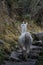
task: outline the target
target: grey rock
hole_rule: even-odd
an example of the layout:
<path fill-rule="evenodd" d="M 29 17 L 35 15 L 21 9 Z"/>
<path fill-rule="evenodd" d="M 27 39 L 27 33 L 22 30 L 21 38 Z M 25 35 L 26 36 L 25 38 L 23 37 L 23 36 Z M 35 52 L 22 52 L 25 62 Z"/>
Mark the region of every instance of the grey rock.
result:
<path fill-rule="evenodd" d="M 11 54 L 9 58 L 9 59 L 13 59 L 17 61 L 20 61 L 19 57 L 18 59 L 19 54 L 15 51 L 11 52 Z"/>
<path fill-rule="evenodd" d="M 0 39 L 0 44 L 4 44 L 5 42 L 4 41 Z"/>

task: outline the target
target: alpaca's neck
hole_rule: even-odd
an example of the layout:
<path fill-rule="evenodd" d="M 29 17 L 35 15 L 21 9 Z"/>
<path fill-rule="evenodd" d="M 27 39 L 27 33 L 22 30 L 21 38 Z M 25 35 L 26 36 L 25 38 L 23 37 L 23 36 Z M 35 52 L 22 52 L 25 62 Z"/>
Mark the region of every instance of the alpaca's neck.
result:
<path fill-rule="evenodd" d="M 21 27 L 21 34 L 26 32 L 27 30 L 27 25 L 26 24 L 22 24 Z"/>

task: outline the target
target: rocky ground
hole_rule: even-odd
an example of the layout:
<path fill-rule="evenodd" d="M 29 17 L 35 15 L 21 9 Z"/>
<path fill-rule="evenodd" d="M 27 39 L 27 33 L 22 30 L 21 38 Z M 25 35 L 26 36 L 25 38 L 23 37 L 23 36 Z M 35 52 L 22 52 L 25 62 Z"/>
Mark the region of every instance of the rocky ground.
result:
<path fill-rule="evenodd" d="M 25 64 L 25 65 L 38 65 L 38 64 L 40 65 L 39 62 L 43 65 L 42 61 L 43 62 L 43 58 L 40 58 L 43 57 L 42 55 L 43 55 L 43 40 L 42 39 L 43 38 L 43 34 L 42 33 L 37 33 L 37 34 L 35 34 L 40 40 L 35 40 L 35 43 L 33 43 L 33 45 L 31 46 L 31 50 L 28 56 L 27 60 L 23 59 L 23 56 L 22 59 L 19 58 L 18 55 L 22 54 L 20 51 L 20 50 L 17 52 L 17 51 L 12 51 L 11 54 L 9 55 L 9 57 L 6 58 L 6 60 L 1 65 L 14 65 L 15 64 L 15 65 L 24 65 Z M 36 41 L 38 42 L 36 43 Z M 19 51 L 20 53 L 18 53 Z M 41 36 L 42 35 L 42 36 Z M 40 41 L 41 40 L 41 41 Z"/>

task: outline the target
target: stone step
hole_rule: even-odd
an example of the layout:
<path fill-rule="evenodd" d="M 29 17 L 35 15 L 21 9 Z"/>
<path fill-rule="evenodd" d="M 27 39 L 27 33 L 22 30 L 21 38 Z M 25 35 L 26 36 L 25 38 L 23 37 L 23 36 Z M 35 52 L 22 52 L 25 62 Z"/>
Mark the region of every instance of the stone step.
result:
<path fill-rule="evenodd" d="M 35 53 L 31 53 L 28 57 L 32 59 L 38 59 L 39 55 L 40 54 Z"/>
<path fill-rule="evenodd" d="M 38 49 L 42 50 L 43 48 L 42 46 L 38 46 L 32 45 L 29 47 L 32 49 L 37 49 L 40 50 Z"/>
<path fill-rule="evenodd" d="M 38 64 L 37 60 L 38 61 L 37 59 L 28 59 L 27 61 L 17 62 L 5 61 L 3 62 L 6 64 L 0 64 L 3 65 L 37 65 Z"/>
<path fill-rule="evenodd" d="M 38 53 L 38 54 L 42 51 L 38 50 L 31 50 L 31 53 Z"/>
<path fill-rule="evenodd" d="M 43 46 L 43 44 L 41 40 L 37 41 L 34 41 L 32 45 L 39 46 Z"/>

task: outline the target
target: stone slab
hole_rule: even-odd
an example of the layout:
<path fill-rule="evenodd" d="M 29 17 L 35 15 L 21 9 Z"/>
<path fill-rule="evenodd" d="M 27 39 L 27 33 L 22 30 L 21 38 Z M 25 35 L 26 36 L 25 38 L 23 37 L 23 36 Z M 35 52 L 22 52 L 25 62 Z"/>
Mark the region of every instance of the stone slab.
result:
<path fill-rule="evenodd" d="M 3 65 L 37 65 L 38 64 L 36 59 L 28 59 L 25 63 L 24 61 L 20 62 L 13 62 L 5 61 L 5 64 Z"/>

